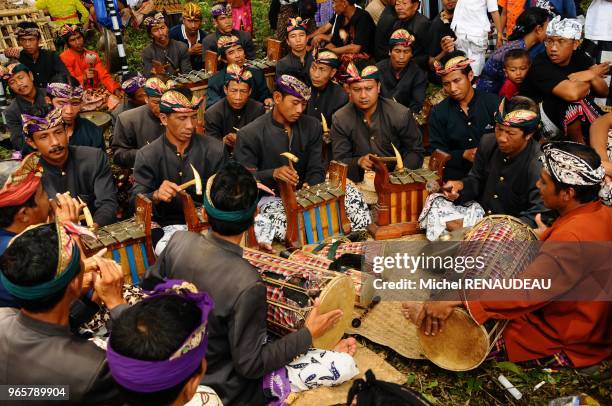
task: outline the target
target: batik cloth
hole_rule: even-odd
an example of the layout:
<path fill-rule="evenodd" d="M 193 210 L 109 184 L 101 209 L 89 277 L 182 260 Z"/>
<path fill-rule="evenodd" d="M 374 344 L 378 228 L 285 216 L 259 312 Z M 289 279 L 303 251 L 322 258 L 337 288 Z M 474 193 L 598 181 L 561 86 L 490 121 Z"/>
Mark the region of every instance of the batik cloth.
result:
<path fill-rule="evenodd" d="M 608 176 L 607 178 L 604 178 L 603 185 L 600 191 L 599 195 L 605 205 L 612 207 L 612 179 L 611 181 Z M 607 152 L 608 160 L 612 163 L 612 130 L 608 130 Z"/>
<path fill-rule="evenodd" d="M 255 219 L 254 229 L 257 241 L 261 243 L 270 244 L 275 239 L 282 241 L 285 239 L 287 224 L 286 215 L 281 198 L 267 197 L 260 200 L 259 212 Z M 347 216 L 351 224 L 351 230 L 355 231 L 365 229 L 371 222 L 370 212 L 361 192 L 351 184 L 347 182 L 345 197 L 345 204 Z"/>
<path fill-rule="evenodd" d="M 446 230 L 446 222 L 456 220 L 463 219 L 463 227 L 471 227 L 484 217 L 485 212 L 481 205 L 476 202 L 470 202 L 464 206 L 455 204 L 441 193 L 432 193 L 427 198 L 418 220 L 420 229 L 426 229 L 426 236 L 429 241 L 436 241 Z"/>

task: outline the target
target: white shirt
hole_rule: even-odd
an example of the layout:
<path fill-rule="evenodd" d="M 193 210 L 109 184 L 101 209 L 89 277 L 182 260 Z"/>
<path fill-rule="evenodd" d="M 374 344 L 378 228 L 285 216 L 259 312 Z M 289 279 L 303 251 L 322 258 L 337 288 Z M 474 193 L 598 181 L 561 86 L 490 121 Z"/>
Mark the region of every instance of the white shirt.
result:
<path fill-rule="evenodd" d="M 497 0 L 459 0 L 456 5 L 451 24 L 451 28 L 458 34 L 474 35 L 479 37 L 486 36 L 491 29 L 491 25 L 488 17 L 488 13 L 498 10 Z"/>
<path fill-rule="evenodd" d="M 585 37 L 588 39 L 598 41 L 612 41 L 612 2 L 605 0 L 594 0 L 591 4 L 586 13 L 585 30 Z"/>

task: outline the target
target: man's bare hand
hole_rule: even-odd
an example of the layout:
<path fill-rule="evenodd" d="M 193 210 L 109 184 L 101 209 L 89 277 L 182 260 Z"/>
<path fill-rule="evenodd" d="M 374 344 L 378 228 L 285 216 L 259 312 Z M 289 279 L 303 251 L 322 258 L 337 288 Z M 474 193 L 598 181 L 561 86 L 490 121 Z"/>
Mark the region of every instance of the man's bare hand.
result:
<path fill-rule="evenodd" d="M 173 199 L 180 190 L 179 186 L 176 184 L 165 179 L 161 185 L 160 185 L 159 189 L 154 192 L 152 197 L 154 201 L 158 202 L 160 201 L 168 203 Z"/>
<path fill-rule="evenodd" d="M 535 217 L 535 221 L 537 228 L 533 229 L 534 233 L 536 234 L 539 239 L 549 227 L 542 221 L 540 212 Z"/>
<path fill-rule="evenodd" d="M 85 70 L 85 75 L 86 79 L 93 79 L 95 75 L 94 69 L 93 68 L 89 68 Z"/>
<path fill-rule="evenodd" d="M 231 148 L 234 148 L 236 141 L 236 137 L 237 137 L 236 133 L 228 133 L 228 134 L 224 136 L 223 141 L 224 144 Z"/>
<path fill-rule="evenodd" d="M 450 180 L 452 181 L 448 181 L 443 185 L 442 189 L 444 194 L 447 198 L 451 200 L 455 200 L 459 197 L 460 193 L 464 186 L 463 182 L 461 181 L 454 181 Z"/>
<path fill-rule="evenodd" d="M 476 151 L 477 153 L 477 148 L 472 148 L 470 149 L 464 150 L 463 154 L 463 158 L 473 163 L 475 159 Z"/>
<path fill-rule="evenodd" d="M 289 183 L 294 186 L 298 185 L 299 180 L 299 176 L 297 172 L 292 168 L 288 166 L 284 166 L 274 169 L 273 174 L 273 178 L 277 180 L 281 180 Z"/>
<path fill-rule="evenodd" d="M 375 156 L 372 154 L 367 154 L 359 158 L 358 163 L 359 167 L 367 171 L 369 171 L 373 170 L 374 164 L 373 157 Z"/>
<path fill-rule="evenodd" d="M 201 43 L 197 43 L 188 50 L 189 55 L 200 55 L 202 52 L 202 45 Z"/>
<path fill-rule="evenodd" d="M 589 70 L 593 71 L 597 77 L 603 77 L 607 75 L 610 69 L 610 62 L 605 62 L 598 64 L 596 64 L 590 67 Z"/>
<path fill-rule="evenodd" d="M 118 305 L 126 303 L 123 297 L 123 272 L 121 266 L 111 259 L 94 256 L 93 259 L 97 267 L 97 271 L 94 271 L 94 286 L 95 292 L 100 299 L 106 306 L 110 310 L 111 310 Z"/>
<path fill-rule="evenodd" d="M 58 192 L 55 199 L 50 200 L 51 207 L 55 217 L 58 221 L 70 221 L 78 224 L 81 211 L 86 205 L 85 203 L 81 203 L 76 199 L 72 197 L 67 193 L 59 194 Z"/>
<path fill-rule="evenodd" d="M 310 332 L 313 339 L 321 336 L 337 324 L 341 319 L 343 314 L 342 310 L 335 310 L 322 314 L 319 313 L 320 300 L 317 298 L 311 311 L 305 321 L 304 325 Z"/>
<path fill-rule="evenodd" d="M 455 49 L 455 43 L 452 37 L 450 36 L 446 36 L 441 39 L 440 44 L 442 52 L 447 53 L 453 52 Z"/>
<path fill-rule="evenodd" d="M 459 301 L 431 301 L 425 303 L 417 317 L 415 325 L 416 324 L 418 328 L 422 327 L 425 335 L 430 335 L 434 336 L 442 331 L 445 321 L 452 313 L 456 307 L 460 306 L 463 303 Z"/>

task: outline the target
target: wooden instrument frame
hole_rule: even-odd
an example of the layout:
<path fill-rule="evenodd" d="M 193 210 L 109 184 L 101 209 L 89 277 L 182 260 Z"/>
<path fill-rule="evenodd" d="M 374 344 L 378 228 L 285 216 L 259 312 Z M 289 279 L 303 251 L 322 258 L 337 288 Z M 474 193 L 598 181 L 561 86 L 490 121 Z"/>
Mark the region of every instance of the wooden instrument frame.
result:
<path fill-rule="evenodd" d="M 389 180 L 389 170 L 385 164 L 384 160 L 373 158 L 374 162 L 375 174 L 374 184 L 378 197 L 378 201 L 375 207 L 376 212 L 375 221 L 368 226 L 368 230 L 375 240 L 382 240 L 399 238 L 405 235 L 415 234 L 419 232 L 418 221 L 408 221 L 393 223 L 391 213 L 392 208 L 391 203 L 393 193 L 405 193 L 409 196 L 414 193 L 418 193 L 426 190 L 426 184 L 418 182 L 405 184 L 392 184 Z M 430 157 L 428 168 L 437 173 L 439 177 L 438 182 L 441 185 L 443 181 L 443 174 L 445 165 L 452 156 L 440 150 L 435 150 Z M 417 219 L 423 207 L 423 201 L 417 201 Z M 406 203 L 409 204 L 408 197 Z M 404 210 L 403 207 L 398 210 Z"/>
<path fill-rule="evenodd" d="M 284 181 L 278 181 L 281 197 L 285 210 L 287 221 L 287 226 L 285 238 L 285 245 L 289 248 L 300 248 L 299 238 L 299 234 L 302 233 L 302 240 L 306 243 L 307 239 L 303 232 L 298 225 L 298 219 L 305 211 L 309 211 L 319 207 L 324 207 L 329 200 L 314 204 L 305 209 L 298 204 L 296 191 L 294 186 Z M 343 190 L 346 190 L 346 185 L 348 170 L 348 165 L 342 163 L 337 161 L 331 161 L 328 169 L 329 178 L 329 182 L 339 182 Z M 339 209 L 339 218 L 341 230 L 345 234 L 350 233 L 351 229 L 350 222 L 346 214 L 345 201 L 345 195 L 337 197 L 337 202 Z"/>

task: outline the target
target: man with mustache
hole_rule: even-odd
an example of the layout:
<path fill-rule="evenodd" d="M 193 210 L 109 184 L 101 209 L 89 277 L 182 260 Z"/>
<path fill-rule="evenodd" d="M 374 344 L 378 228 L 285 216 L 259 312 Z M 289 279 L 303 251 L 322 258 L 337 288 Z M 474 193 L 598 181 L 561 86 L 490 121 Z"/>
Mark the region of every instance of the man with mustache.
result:
<path fill-rule="evenodd" d="M 404 29 L 399 29 L 392 34 L 389 40 L 390 49 L 389 54 L 389 58 L 379 62 L 377 65 L 380 74 L 381 94 L 383 97 L 390 98 L 403 105 L 410 108 L 412 112 L 417 113 L 421 110 L 425 97 L 425 93 L 427 85 L 427 75 L 413 60 L 412 44 L 414 43 L 414 36 Z"/>
<path fill-rule="evenodd" d="M 172 234 L 179 229 L 186 230 L 184 215 L 180 200 L 176 194 L 181 190 L 178 186 L 195 178 L 191 166 L 197 170 L 204 186 L 209 177 L 218 171 L 225 162 L 223 146 L 217 139 L 195 133 L 197 112 L 202 100 L 194 97 L 188 88 L 178 88 L 165 91 L 161 97 L 159 108 L 159 118 L 165 128 L 163 135 L 137 151 L 134 166 L 134 185 L 130 192 L 130 203 L 134 205 L 136 196 L 141 193 L 151 199 L 154 205 L 153 219 L 163 227 L 163 241 L 157 248 L 158 254 Z M 195 185 L 185 189 L 194 200 L 201 201 L 201 196 L 196 195 Z M 162 237 L 159 233 L 156 240 Z"/>
<path fill-rule="evenodd" d="M 486 214 L 507 214 L 518 218 L 531 227 L 536 227 L 535 215 L 546 210 L 536 184 L 540 176 L 541 164 L 538 158 L 541 154 L 539 144 L 534 138 L 538 130 L 540 119 L 537 105 L 529 98 L 517 96 L 509 100 L 502 101 L 495 115 L 495 133 L 483 135 L 476 152 L 474 164 L 467 176 L 460 180 L 449 180 L 442 186 L 446 197 L 459 203 L 477 201 L 483 208 Z"/>
<path fill-rule="evenodd" d="M 242 47 L 247 59 L 251 60 L 256 58 L 256 54 L 255 49 L 251 35 L 247 31 L 233 29 L 232 14 L 232 8 L 230 4 L 226 2 L 216 2 L 211 8 L 211 13 L 213 20 L 213 24 L 216 28 L 215 32 L 208 34 L 204 39 L 202 48 L 204 56 L 208 50 L 218 53 L 218 41 L 223 36 L 234 36 L 238 38 L 238 42 Z"/>
<path fill-rule="evenodd" d="M 4 67 L 0 66 L 0 76 L 7 84 L 14 98 L 4 112 L 6 120 L 6 124 L 10 132 L 10 139 L 12 147 L 17 151 L 21 151 L 26 148 L 25 137 L 22 126 L 21 115 L 25 113 L 31 114 L 39 112 L 47 105 L 46 92 L 46 88 L 38 88 L 35 86 L 33 74 L 29 68 L 23 64 L 19 63 L 15 63 Z"/>
<path fill-rule="evenodd" d="M 24 65 L 32 72 L 34 81 L 36 87 L 45 88 L 50 78 L 56 74 L 61 73 L 68 74 L 68 70 L 60 58 L 57 52 L 41 48 L 40 46 L 41 34 L 36 23 L 29 21 L 24 21 L 19 23 L 15 32 L 18 44 L 23 49 L 17 48 L 7 48 L 3 51 L 7 58 L 11 58 L 18 59 L 20 63 Z"/>
<path fill-rule="evenodd" d="M 432 150 L 439 149 L 450 154 L 451 158 L 446 165 L 444 173 L 444 178 L 454 180 L 463 178 L 469 171 L 472 165 L 480 139 L 484 133 L 491 132 L 494 127 L 494 120 L 493 116 L 499 105 L 499 96 L 473 89 L 471 84 L 474 77 L 470 64 L 471 62 L 462 51 L 455 51 L 446 55 L 436 66 L 436 71 L 441 80 L 444 90 L 448 97 L 432 108 L 428 123 L 429 133 L 429 139 Z"/>
<path fill-rule="evenodd" d="M 603 78 L 609 70 L 609 62 L 595 65 L 590 57 L 578 49 L 582 35 L 582 23 L 576 19 L 562 19 L 558 16 L 548 23 L 545 42 L 546 52 L 539 55 L 534 60 L 520 89 L 521 93 L 531 97 L 540 104 L 544 134 L 547 139 L 568 139 L 585 144 L 591 122 L 601 115 L 601 111 L 594 102 L 593 97 L 605 97 L 608 93 L 608 86 Z"/>
<path fill-rule="evenodd" d="M 424 152 L 421 133 L 410 110 L 402 105 L 392 100 L 380 97 L 380 75 L 377 67 L 373 65 L 364 66 L 361 70 L 351 62 L 347 68 L 349 93 L 351 102 L 336 112 L 333 116 L 333 124 L 331 129 L 332 149 L 334 159 L 345 163 L 349 166 L 348 177 L 355 182 L 362 181 L 365 170 L 374 170 L 372 156 L 394 156 L 392 144 L 401 152 L 405 167 L 412 169 L 420 168 L 423 162 Z"/>
<path fill-rule="evenodd" d="M 50 111 L 45 115 L 36 115 L 22 114 L 23 130 L 26 135 L 26 142 L 41 155 L 40 162 L 44 170 L 42 178 L 42 182 L 48 195 L 54 196 L 58 193 L 70 192 L 71 196 L 80 198 L 87 204 L 93 215 L 94 228 L 107 225 L 116 221 L 117 202 L 116 191 L 107 157 L 104 151 L 98 148 L 68 145 L 68 138 L 62 118 L 62 110 L 57 108 Z"/>
<path fill-rule="evenodd" d="M 168 88 L 167 84 L 158 78 L 149 78 L 144 82 L 145 104 L 120 114 L 117 119 L 114 127 L 112 144 L 113 154 L 113 162 L 122 167 L 128 169 L 133 169 L 137 151 L 144 146 L 149 144 L 163 134 L 165 130 L 159 118 L 160 114 L 160 100 L 162 95 Z"/>
<path fill-rule="evenodd" d="M 239 67 L 231 63 L 225 70 L 225 83 L 224 87 L 225 97 L 206 110 L 205 115 L 205 135 L 214 137 L 220 140 L 224 143 L 226 150 L 233 151 L 236 141 L 237 131 L 257 118 L 265 113 L 265 109 L 262 103 L 261 103 L 249 97 L 252 91 L 252 73 L 245 67 Z"/>
<path fill-rule="evenodd" d="M 229 36 L 220 36 L 217 45 L 217 52 L 225 66 L 232 64 L 236 65 L 241 68 L 245 67 L 251 73 L 253 83 L 251 97 L 267 106 L 272 106 L 272 98 L 262 70 L 254 67 L 246 66 L 245 50 L 238 37 L 233 35 Z M 224 67 L 209 79 L 206 94 L 206 108 L 208 108 L 224 97 L 224 85 L 227 69 Z"/>
<path fill-rule="evenodd" d="M 172 75 L 176 75 L 180 73 L 187 73 L 192 70 L 192 67 L 187 45 L 179 41 L 170 38 L 168 24 L 165 15 L 160 12 L 152 13 L 142 21 L 152 42 L 149 46 L 143 49 L 141 53 L 143 64 L 143 72 L 145 76 L 160 75 L 167 74 Z"/>

